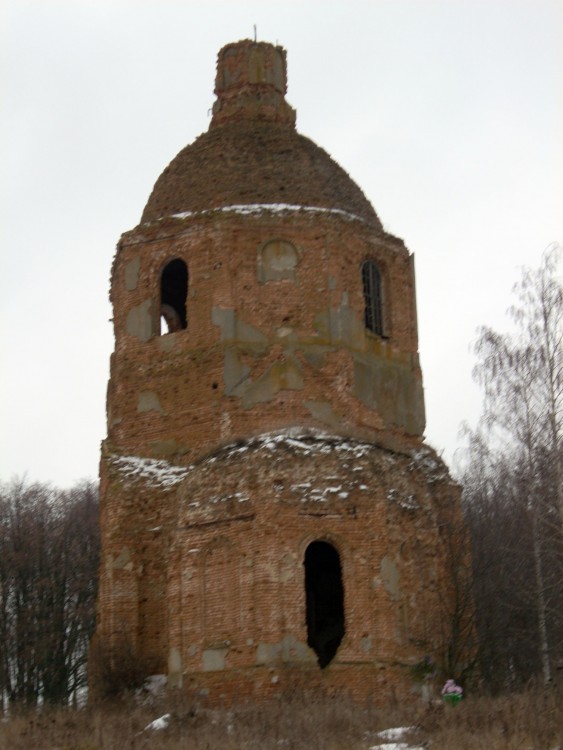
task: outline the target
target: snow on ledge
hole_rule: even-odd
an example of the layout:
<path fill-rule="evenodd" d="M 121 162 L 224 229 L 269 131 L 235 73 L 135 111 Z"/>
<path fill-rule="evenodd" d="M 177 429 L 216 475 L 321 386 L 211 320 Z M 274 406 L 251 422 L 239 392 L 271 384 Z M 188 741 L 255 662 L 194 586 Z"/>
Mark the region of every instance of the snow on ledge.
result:
<path fill-rule="evenodd" d="M 169 218 L 181 219 L 198 216 L 202 216 L 217 212 L 228 213 L 233 213 L 241 215 L 259 215 L 266 212 L 282 214 L 288 212 L 293 212 L 298 211 L 307 213 L 337 215 L 348 220 L 359 221 L 363 223 L 367 223 L 365 219 L 358 215 L 341 209 L 281 203 L 259 203 L 255 204 L 238 204 L 207 209 L 199 211 L 187 211 L 173 214 L 162 219 Z"/>
<path fill-rule="evenodd" d="M 245 452 L 250 449 L 261 451 L 265 450 L 271 452 L 276 450 L 278 446 L 284 445 L 299 453 L 306 454 L 338 452 L 351 452 L 358 458 L 378 447 L 374 444 L 324 432 L 313 429 L 306 431 L 299 428 L 290 428 L 270 433 L 264 433 L 239 442 L 228 444 L 203 461 L 211 463 L 217 460 L 218 454 L 234 455 Z"/>
<path fill-rule="evenodd" d="M 335 452 L 358 459 L 382 449 L 376 444 L 312 429 L 305 431 L 301 428 L 290 428 L 271 433 L 267 433 L 225 445 L 197 462 L 200 465 L 212 464 L 222 457 L 236 456 L 250 450 L 274 452 L 282 445 L 301 455 L 311 455 Z M 109 457 L 109 462 L 122 476 L 124 480 L 135 481 L 141 480 L 150 486 L 160 487 L 166 490 L 170 490 L 183 481 L 195 467 L 193 464 L 187 467 L 172 464 L 168 461 L 137 456 L 121 456 L 115 454 Z M 410 452 L 411 461 L 408 468 L 422 470 L 429 478 L 430 482 L 448 479 L 447 469 L 430 448 L 424 445 Z M 392 451 L 388 452 L 385 459 L 393 464 L 397 460 Z M 333 492 L 343 491 L 341 487 L 328 489 Z"/>
<path fill-rule="evenodd" d="M 132 480 L 144 480 L 147 484 L 171 489 L 176 485 L 183 481 L 189 472 L 188 468 L 173 465 L 166 461 L 140 457 L 138 456 L 117 456 L 115 455 L 110 457 L 110 463 L 126 478 Z"/>

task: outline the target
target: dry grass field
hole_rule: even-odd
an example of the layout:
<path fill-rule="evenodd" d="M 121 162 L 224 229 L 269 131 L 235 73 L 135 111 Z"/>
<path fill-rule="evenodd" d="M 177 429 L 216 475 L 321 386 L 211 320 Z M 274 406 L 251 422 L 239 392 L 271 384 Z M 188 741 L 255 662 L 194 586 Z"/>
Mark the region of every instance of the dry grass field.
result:
<path fill-rule="evenodd" d="M 242 706 L 232 710 L 210 710 L 172 694 L 143 703 L 138 700 L 126 700 L 77 710 L 48 708 L 38 711 L 27 709 L 14 710 L 0 722 L 0 750 L 341 750 L 368 750 L 379 746 L 381 750 L 399 750 L 428 748 L 440 750 L 563 750 L 563 709 L 561 691 L 530 689 L 523 693 L 497 698 L 469 697 L 453 708 L 438 702 L 429 706 L 414 702 L 382 709 L 370 707 L 359 708 L 344 698 L 333 699 L 306 694 L 295 695 L 260 706 Z M 393 742 L 377 733 L 391 727 L 412 727 L 412 731 Z M 169 713 L 168 729 L 145 729 L 149 723 Z"/>

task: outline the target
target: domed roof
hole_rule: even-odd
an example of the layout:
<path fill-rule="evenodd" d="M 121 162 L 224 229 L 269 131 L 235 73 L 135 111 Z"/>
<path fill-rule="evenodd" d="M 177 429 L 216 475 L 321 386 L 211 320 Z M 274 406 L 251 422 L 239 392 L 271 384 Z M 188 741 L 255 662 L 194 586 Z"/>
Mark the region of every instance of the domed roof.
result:
<path fill-rule="evenodd" d="M 295 131 L 295 114 L 284 98 L 286 84 L 285 51 L 270 44 L 244 41 L 225 46 L 219 53 L 215 93 L 217 97 L 210 129 L 181 151 L 159 177 L 143 212 L 142 222 L 152 222 L 166 216 L 232 206 L 260 204 L 283 204 L 339 210 L 358 216 L 378 228 L 381 224 L 373 208 L 361 190 L 341 167 L 321 147 Z"/>

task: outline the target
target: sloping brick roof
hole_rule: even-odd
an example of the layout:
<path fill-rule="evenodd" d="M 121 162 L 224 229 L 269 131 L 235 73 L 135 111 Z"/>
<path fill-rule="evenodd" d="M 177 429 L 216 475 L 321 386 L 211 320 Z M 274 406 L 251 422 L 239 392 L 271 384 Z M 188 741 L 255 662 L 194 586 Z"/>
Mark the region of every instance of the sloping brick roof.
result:
<path fill-rule="evenodd" d="M 218 56 L 215 90 L 217 97 L 209 130 L 180 152 L 159 177 L 142 215 L 142 224 L 176 214 L 202 211 L 236 205 L 281 204 L 341 210 L 358 216 L 378 228 L 382 227 L 370 203 L 344 170 L 323 149 L 295 131 L 295 112 L 284 97 L 287 87 L 286 53 L 281 47 L 249 40 L 243 40 L 222 47 Z"/>
<path fill-rule="evenodd" d="M 378 228 L 382 228 L 375 211 L 361 190 L 341 167 L 321 148 L 286 124 L 246 120 L 211 128 L 182 150 L 172 161 L 158 179 L 142 215 L 142 223 L 155 221 L 163 217 L 189 211 L 194 212 L 231 205 L 281 203 L 343 210 L 356 215 Z"/>

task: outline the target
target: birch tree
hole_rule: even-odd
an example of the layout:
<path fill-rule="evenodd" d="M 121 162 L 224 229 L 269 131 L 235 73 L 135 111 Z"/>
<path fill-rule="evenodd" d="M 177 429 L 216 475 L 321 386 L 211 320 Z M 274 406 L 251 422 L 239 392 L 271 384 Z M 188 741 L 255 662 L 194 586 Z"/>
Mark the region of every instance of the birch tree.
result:
<path fill-rule="evenodd" d="M 562 472 L 563 434 L 563 289 L 558 274 L 561 255 L 559 246 L 553 246 L 545 253 L 539 270 L 524 270 L 521 281 L 515 287 L 516 302 L 509 312 L 514 325 L 514 333 L 501 334 L 489 328 L 482 328 L 476 345 L 477 363 L 474 374 L 484 393 L 483 417 L 477 430 L 470 434 L 469 460 L 463 478 L 467 514 L 472 528 L 476 585 L 478 605 L 482 605 L 481 627 L 487 611 L 487 646 L 497 657 L 507 645 L 499 642 L 508 632 L 516 636 L 515 643 L 538 643 L 535 663 L 547 684 L 552 678 L 552 666 L 562 647 L 563 618 L 562 603 L 563 575 L 562 545 L 563 539 Z M 507 681 L 519 658 L 514 653 L 504 665 Z M 491 647 L 495 629 L 492 617 L 505 626 L 496 633 L 497 644 Z M 489 587 L 493 580 L 498 594 L 495 612 Z M 506 623 L 499 609 L 512 614 L 512 623 Z M 534 671 L 531 657 L 523 674 Z M 482 567 L 485 558 L 488 562 L 488 571 Z"/>

